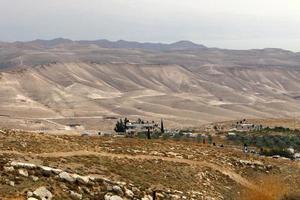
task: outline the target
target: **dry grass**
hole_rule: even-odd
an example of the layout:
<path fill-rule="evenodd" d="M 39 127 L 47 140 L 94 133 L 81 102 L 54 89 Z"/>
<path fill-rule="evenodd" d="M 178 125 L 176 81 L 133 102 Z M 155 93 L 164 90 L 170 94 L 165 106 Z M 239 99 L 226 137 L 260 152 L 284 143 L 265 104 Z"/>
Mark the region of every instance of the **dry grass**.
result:
<path fill-rule="evenodd" d="M 283 182 L 282 178 L 281 178 L 277 176 L 267 176 L 265 177 L 261 177 L 260 180 L 255 181 L 256 183 L 257 188 L 254 190 L 247 189 L 242 191 L 241 196 L 239 199 L 244 200 L 280 200 L 284 198 L 289 192 L 290 191 L 287 185 Z"/>

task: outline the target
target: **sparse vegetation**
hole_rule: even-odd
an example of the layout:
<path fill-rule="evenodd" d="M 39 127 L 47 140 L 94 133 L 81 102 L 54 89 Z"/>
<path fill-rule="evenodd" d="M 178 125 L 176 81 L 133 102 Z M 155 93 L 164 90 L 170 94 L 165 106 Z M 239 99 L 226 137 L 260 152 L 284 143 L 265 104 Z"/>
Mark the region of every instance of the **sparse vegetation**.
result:
<path fill-rule="evenodd" d="M 126 127 L 125 124 L 121 118 L 119 121 L 118 120 L 115 126 L 114 130 L 119 133 L 122 133 L 126 131 Z"/>
<path fill-rule="evenodd" d="M 285 149 L 277 149 L 279 148 L 275 149 L 264 150 L 260 152 L 261 155 L 270 156 L 279 156 L 288 158 L 293 159 L 293 154 L 288 151 Z"/>
<path fill-rule="evenodd" d="M 200 137 L 198 142 L 187 142 L 195 139 L 181 136 L 180 141 L 166 140 L 149 140 L 134 138 L 93 137 L 83 137 L 63 135 L 50 135 L 12 132 L 4 130 L 0 135 L 1 142 L 0 151 L 5 151 L 5 157 L 0 156 L 0 169 L 10 160 L 23 160 L 30 157 L 30 162 L 35 162 L 80 174 L 97 174 L 101 176 L 107 176 L 111 179 L 139 186 L 142 191 L 159 187 L 162 191 L 173 190 L 179 190 L 178 196 L 185 196 L 190 199 L 195 195 L 194 199 L 200 199 L 204 196 L 216 199 L 233 199 L 237 194 L 237 188 L 243 188 L 252 183 L 254 176 L 265 174 L 276 174 L 286 181 L 294 187 L 300 184 L 300 170 L 292 161 L 287 160 L 259 158 L 251 155 L 246 155 L 235 149 L 226 147 L 222 148 L 207 145 L 203 145 L 203 138 L 209 141 L 209 137 Z M 8 197 L 15 195 L 24 196 L 24 189 L 35 189 L 37 183 L 48 186 L 54 186 L 52 191 L 56 198 L 69 199 L 68 194 L 61 190 L 56 178 L 42 177 L 39 182 L 31 183 L 25 178 L 18 179 L 17 186 L 13 188 L 4 180 L 14 178 L 0 171 L 3 177 L 0 181 L 0 192 Z M 71 189 L 79 192 L 77 185 L 66 185 Z M 171 136 L 165 133 L 163 137 Z M 146 137 L 145 132 L 140 135 Z M 297 187 L 294 192 L 300 191 Z M 105 191 L 104 187 L 101 192 Z"/>
<path fill-rule="evenodd" d="M 262 177 L 259 177 L 259 179 L 255 180 L 257 188 L 253 189 L 244 189 L 241 194 L 241 195 L 238 200 L 281 200 L 285 198 L 288 195 L 289 191 L 288 187 L 283 181 L 280 177 L 272 176 L 266 176 Z"/>
<path fill-rule="evenodd" d="M 256 135 L 258 134 L 236 133 L 236 135 L 229 135 L 227 136 L 228 140 L 229 140 L 240 145 L 245 144 L 255 146 L 261 148 L 268 148 L 272 149 L 276 148 L 285 149 L 292 147 L 296 149 L 300 150 L 300 136 L 298 135 L 281 135 L 263 134 Z"/>

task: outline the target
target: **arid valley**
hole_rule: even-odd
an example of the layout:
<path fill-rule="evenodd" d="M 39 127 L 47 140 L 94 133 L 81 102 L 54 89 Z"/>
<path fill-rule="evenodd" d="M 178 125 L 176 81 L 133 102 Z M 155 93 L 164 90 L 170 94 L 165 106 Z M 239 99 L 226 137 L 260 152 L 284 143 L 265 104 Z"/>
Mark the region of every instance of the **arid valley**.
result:
<path fill-rule="evenodd" d="M 0 123 L 7 128 L 16 128 L 33 130 L 64 129 L 67 123 L 81 123 L 88 129 L 112 129 L 116 119 L 121 117 L 144 118 L 151 120 L 165 119 L 169 127 L 194 127 L 212 122 L 225 121 L 246 118 L 288 118 L 292 119 L 299 116 L 300 108 L 299 92 L 300 54 L 280 49 L 244 50 L 227 50 L 207 47 L 186 41 L 169 44 L 143 43 L 122 41 L 112 42 L 104 40 L 92 41 L 73 41 L 65 39 L 57 39 L 48 41 L 38 40 L 30 42 L 0 43 Z"/>
<path fill-rule="evenodd" d="M 282 49 L 270 49 L 234 50 L 212 48 L 186 41 L 182 41 L 170 44 L 99 40 L 95 41 L 75 41 L 59 38 L 52 40 L 37 40 L 29 42 L 0 43 L 0 199 L 50 200 L 55 199 L 84 199 L 127 200 L 132 199 L 153 200 L 157 199 L 250 200 L 299 200 L 300 188 L 300 123 L 298 119 L 300 112 L 300 54 Z"/>

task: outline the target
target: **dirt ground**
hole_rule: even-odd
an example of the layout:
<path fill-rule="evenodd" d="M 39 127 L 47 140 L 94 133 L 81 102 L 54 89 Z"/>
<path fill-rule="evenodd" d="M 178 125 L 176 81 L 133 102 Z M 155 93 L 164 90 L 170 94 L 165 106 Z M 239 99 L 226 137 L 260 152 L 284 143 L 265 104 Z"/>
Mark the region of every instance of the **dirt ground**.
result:
<path fill-rule="evenodd" d="M 0 159 L 3 164 L 12 161 L 21 161 L 53 167 L 85 175 L 94 175 L 108 178 L 112 180 L 130 183 L 140 186 L 143 190 L 161 188 L 166 191 L 170 189 L 180 191 L 188 196 L 193 192 L 202 194 L 197 199 L 242 199 L 241 194 L 246 190 L 259 190 L 258 183 L 269 177 L 279 177 L 283 185 L 287 188 L 286 193 L 296 193 L 300 191 L 300 164 L 291 160 L 267 158 L 249 154 L 244 154 L 240 149 L 227 146 L 223 147 L 213 146 L 192 142 L 165 140 L 148 140 L 129 138 L 87 137 L 64 135 L 49 135 L 33 133 L 8 131 L 1 131 L 0 136 Z M 34 189 L 37 184 L 22 179 L 13 187 L 7 185 L 3 177 L 0 181 L 0 194 L 6 199 L 22 195 L 27 189 Z M 67 197 L 61 190 L 57 189 L 53 191 L 56 198 Z M 40 180 L 47 185 L 49 181 L 45 178 Z M 56 179 L 50 180 L 55 183 Z"/>

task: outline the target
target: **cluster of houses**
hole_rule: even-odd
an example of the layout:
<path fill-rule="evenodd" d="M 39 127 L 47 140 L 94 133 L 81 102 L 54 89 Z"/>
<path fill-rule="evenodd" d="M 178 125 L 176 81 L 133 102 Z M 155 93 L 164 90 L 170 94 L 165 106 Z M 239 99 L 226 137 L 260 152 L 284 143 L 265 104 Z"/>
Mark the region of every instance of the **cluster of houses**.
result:
<path fill-rule="evenodd" d="M 245 119 L 238 121 L 234 124 L 233 124 L 231 129 L 229 131 L 241 132 L 258 131 L 262 130 L 263 128 L 263 126 L 262 125 L 258 125 L 256 124 L 250 123 Z"/>
<path fill-rule="evenodd" d="M 138 121 L 128 121 L 126 124 L 126 134 L 129 135 L 134 135 L 140 132 L 144 132 L 148 131 L 148 130 L 152 132 L 156 131 L 160 131 L 161 129 L 161 127 L 159 127 L 159 124 L 153 121 L 149 122 L 150 121 L 144 121 L 140 119 L 136 120 Z"/>

